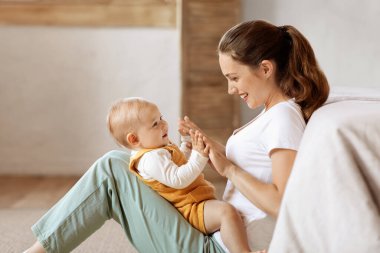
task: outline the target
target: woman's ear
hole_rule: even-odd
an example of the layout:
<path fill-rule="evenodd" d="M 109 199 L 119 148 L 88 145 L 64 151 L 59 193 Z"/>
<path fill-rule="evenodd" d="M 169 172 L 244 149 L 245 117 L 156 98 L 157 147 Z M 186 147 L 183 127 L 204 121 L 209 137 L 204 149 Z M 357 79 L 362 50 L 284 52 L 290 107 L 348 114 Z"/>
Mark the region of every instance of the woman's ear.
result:
<path fill-rule="evenodd" d="M 127 143 L 131 146 L 135 146 L 139 144 L 139 141 L 137 135 L 136 135 L 133 133 L 128 133 L 126 137 L 126 139 Z"/>
<path fill-rule="evenodd" d="M 261 62 L 261 66 L 260 66 L 265 78 L 268 79 L 272 76 L 274 70 L 274 66 L 272 61 L 268 60 L 264 60 Z"/>

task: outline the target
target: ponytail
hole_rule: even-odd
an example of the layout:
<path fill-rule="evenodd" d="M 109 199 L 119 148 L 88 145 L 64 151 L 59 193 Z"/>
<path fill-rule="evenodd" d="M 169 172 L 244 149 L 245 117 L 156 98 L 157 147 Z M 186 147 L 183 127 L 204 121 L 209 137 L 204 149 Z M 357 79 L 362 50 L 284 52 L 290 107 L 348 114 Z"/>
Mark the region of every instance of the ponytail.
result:
<path fill-rule="evenodd" d="M 280 28 L 289 34 L 292 46 L 289 53 L 288 68 L 282 82 L 280 82 L 280 87 L 285 94 L 290 97 L 295 98 L 295 102 L 299 104 L 302 109 L 303 115 L 306 121 L 308 121 L 314 111 L 320 107 L 326 101 L 329 94 L 329 85 L 326 77 L 318 65 L 315 55 L 311 46 L 307 40 L 297 29 L 292 26 L 285 26 Z"/>

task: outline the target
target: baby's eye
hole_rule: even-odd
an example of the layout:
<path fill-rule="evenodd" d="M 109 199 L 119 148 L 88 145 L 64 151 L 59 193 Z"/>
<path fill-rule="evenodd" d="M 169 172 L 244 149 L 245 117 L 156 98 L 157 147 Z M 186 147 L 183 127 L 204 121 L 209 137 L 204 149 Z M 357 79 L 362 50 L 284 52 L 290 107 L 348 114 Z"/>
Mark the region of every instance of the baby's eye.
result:
<path fill-rule="evenodd" d="M 163 120 L 163 115 L 161 115 L 160 118 L 160 120 Z"/>
<path fill-rule="evenodd" d="M 238 78 L 237 77 L 233 77 L 229 79 L 232 81 L 237 82 L 238 80 Z"/>
<path fill-rule="evenodd" d="M 153 127 L 157 127 L 158 125 L 158 123 L 156 122 L 154 122 Z"/>

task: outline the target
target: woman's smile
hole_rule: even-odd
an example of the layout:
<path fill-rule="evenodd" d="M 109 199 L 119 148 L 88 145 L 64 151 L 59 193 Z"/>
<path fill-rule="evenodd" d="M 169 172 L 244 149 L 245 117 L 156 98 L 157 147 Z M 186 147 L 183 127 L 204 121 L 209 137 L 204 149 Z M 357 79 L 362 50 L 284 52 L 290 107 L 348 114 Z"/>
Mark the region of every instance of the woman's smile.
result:
<path fill-rule="evenodd" d="M 248 93 L 242 93 L 238 95 L 245 101 L 246 103 L 248 99 Z"/>

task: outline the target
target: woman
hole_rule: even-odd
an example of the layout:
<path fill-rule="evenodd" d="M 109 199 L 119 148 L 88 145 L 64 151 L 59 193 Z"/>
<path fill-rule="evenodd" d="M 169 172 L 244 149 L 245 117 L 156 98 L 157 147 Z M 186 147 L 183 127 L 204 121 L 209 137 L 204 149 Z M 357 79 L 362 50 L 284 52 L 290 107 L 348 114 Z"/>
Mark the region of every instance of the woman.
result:
<path fill-rule="evenodd" d="M 242 214 L 254 249 L 268 248 L 274 225 L 273 218 L 277 216 L 285 188 L 305 125 L 312 113 L 324 103 L 328 96 L 329 88 L 326 78 L 319 68 L 311 46 L 301 33 L 292 26 L 278 27 L 263 21 L 249 21 L 237 25 L 225 33 L 218 46 L 220 68 L 228 81 L 228 93 L 239 95 L 251 109 L 264 105 L 264 111 L 245 126 L 235 131 L 229 140 L 225 148 L 206 136 L 203 140 L 211 146 L 210 155 L 211 163 L 220 174 L 228 178 L 224 199 L 236 207 Z M 129 158 L 124 152 L 113 151 L 98 160 L 60 202 L 55 206 L 32 228 L 38 240 L 27 252 L 63 252 L 70 251 L 97 229 L 108 219 L 112 218 L 121 224 L 131 242 L 139 252 L 224 252 L 217 234 L 212 237 L 205 236 L 187 224 L 174 208 L 164 201 L 127 171 Z M 191 129 L 199 129 L 192 121 L 186 119 L 180 123 L 180 130 L 185 132 Z"/>
<path fill-rule="evenodd" d="M 234 205 L 242 215 L 247 224 L 263 223 L 272 217 L 277 217 L 285 187 L 296 155 L 297 150 L 306 122 L 314 111 L 324 103 L 328 95 L 329 89 L 327 81 L 324 75 L 317 65 L 313 51 L 306 39 L 292 26 L 277 27 L 262 21 L 252 21 L 240 24 L 229 30 L 221 39 L 218 49 L 220 66 L 223 74 L 228 80 L 228 94 L 237 94 L 253 109 L 264 104 L 265 108 L 262 113 L 242 128 L 236 130 L 227 142 L 226 150 L 219 144 L 205 138 L 205 141 L 211 145 L 210 160 L 217 171 L 228 179 L 224 196 L 224 200 Z M 258 231 L 251 231 L 251 241 L 257 246 L 268 247 L 272 231 L 267 232 L 259 231 L 263 228 L 258 225 Z M 186 132 L 189 128 L 200 129 L 187 118 L 180 126 Z"/>

